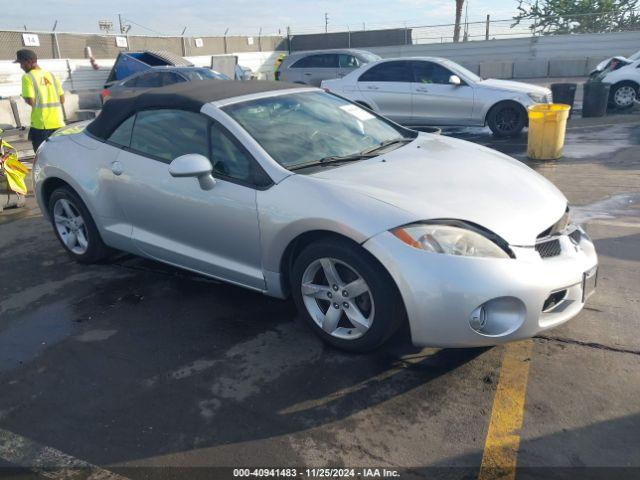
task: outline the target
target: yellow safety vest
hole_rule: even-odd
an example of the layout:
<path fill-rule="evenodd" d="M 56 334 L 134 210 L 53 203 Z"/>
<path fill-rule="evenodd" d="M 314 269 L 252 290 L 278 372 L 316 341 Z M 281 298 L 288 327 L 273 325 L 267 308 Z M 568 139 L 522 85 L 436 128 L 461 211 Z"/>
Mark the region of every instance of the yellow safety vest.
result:
<path fill-rule="evenodd" d="M 64 93 L 57 78 L 51 73 L 38 68 L 30 71 L 22 76 L 22 98 L 35 98 L 35 104 L 32 108 L 31 117 L 31 127 L 37 129 L 56 129 L 65 125 L 64 120 L 64 115 L 59 97 Z"/>

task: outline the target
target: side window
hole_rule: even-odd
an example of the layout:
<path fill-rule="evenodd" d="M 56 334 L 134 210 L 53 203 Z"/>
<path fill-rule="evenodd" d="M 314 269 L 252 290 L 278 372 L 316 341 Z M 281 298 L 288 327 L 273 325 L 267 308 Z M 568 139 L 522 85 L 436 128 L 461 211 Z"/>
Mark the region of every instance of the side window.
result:
<path fill-rule="evenodd" d="M 413 77 L 409 61 L 391 61 L 389 62 L 384 62 L 374 66 L 365 72 L 360 76 L 358 81 L 379 82 L 413 82 Z"/>
<path fill-rule="evenodd" d="M 186 80 L 181 76 L 174 72 L 163 72 L 162 75 L 162 84 L 163 86 L 170 85 L 177 83 L 183 82 Z"/>
<path fill-rule="evenodd" d="M 448 84 L 450 76 L 453 74 L 450 70 L 436 63 L 425 61 L 415 61 L 413 64 L 414 75 L 416 83 L 433 84 Z"/>
<path fill-rule="evenodd" d="M 352 55 L 343 54 L 339 54 L 339 66 L 342 68 L 357 68 L 361 65 L 360 64 L 357 58 Z"/>
<path fill-rule="evenodd" d="M 211 125 L 211 158 L 214 172 L 222 176 L 227 177 L 245 182 L 253 183 L 254 180 L 253 175 L 254 161 L 246 151 L 240 147 L 227 131 L 216 124 Z"/>
<path fill-rule="evenodd" d="M 117 145 L 122 146 L 129 147 L 131 140 L 133 126 L 134 124 L 135 114 L 134 114 L 118 126 L 110 136 L 109 135 L 108 141 Z"/>
<path fill-rule="evenodd" d="M 310 65 L 312 56 L 308 56 L 302 58 L 295 62 L 289 67 L 291 68 L 308 68 Z"/>
<path fill-rule="evenodd" d="M 144 75 L 139 76 L 137 79 L 136 87 L 141 88 L 151 88 L 158 87 L 162 86 L 162 72 L 151 72 Z"/>
<path fill-rule="evenodd" d="M 131 148 L 144 155 L 155 157 L 169 162 L 179 156 L 190 153 L 195 153 L 209 156 L 207 127 L 209 122 L 207 117 L 197 113 L 179 110 L 167 110 L 151 110 L 139 112 L 134 125 L 131 141 Z"/>
<path fill-rule="evenodd" d="M 137 76 L 123 83 L 123 86 L 129 88 L 131 88 L 135 87 L 138 79 L 138 77 Z"/>
<path fill-rule="evenodd" d="M 317 55 L 311 55 L 303 58 L 294 63 L 291 68 L 338 68 L 338 55 L 334 54 L 319 54 Z"/>

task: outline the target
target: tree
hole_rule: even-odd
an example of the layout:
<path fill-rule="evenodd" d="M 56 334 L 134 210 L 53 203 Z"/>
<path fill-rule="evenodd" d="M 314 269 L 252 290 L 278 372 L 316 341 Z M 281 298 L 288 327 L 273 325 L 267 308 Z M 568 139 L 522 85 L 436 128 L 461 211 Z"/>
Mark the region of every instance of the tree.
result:
<path fill-rule="evenodd" d="M 514 17 L 515 22 L 512 26 L 518 25 L 522 22 L 532 22 L 529 26 L 533 34 L 596 33 L 640 29 L 640 0 L 530 0 L 518 0 L 518 15 Z"/>
<path fill-rule="evenodd" d="M 454 42 L 459 42 L 460 38 L 461 21 L 463 5 L 465 0 L 455 0 L 456 4 L 455 17 L 455 21 L 453 39 Z"/>

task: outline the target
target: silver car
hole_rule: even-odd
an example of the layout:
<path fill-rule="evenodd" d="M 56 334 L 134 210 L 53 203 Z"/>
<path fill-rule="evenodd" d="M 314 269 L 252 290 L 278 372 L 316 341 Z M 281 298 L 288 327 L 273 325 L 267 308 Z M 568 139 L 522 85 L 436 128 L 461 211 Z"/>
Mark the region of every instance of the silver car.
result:
<path fill-rule="evenodd" d="M 151 68 L 131 75 L 124 79 L 106 84 L 101 93 L 103 101 L 113 97 L 137 93 L 149 88 L 157 88 L 183 82 L 206 80 L 229 80 L 230 78 L 223 74 L 209 68 L 201 67 L 165 66 Z"/>
<path fill-rule="evenodd" d="M 319 86 L 323 80 L 340 78 L 366 64 L 380 59 L 380 57 L 367 51 L 352 49 L 337 49 L 331 50 L 299 52 L 293 53 L 284 58 L 276 73 L 276 79 L 282 81 Z"/>
<path fill-rule="evenodd" d="M 458 64 L 446 59 L 435 57 L 414 57 L 410 58 L 386 59 L 367 64 L 341 79 L 323 81 L 322 87 L 374 110 L 401 124 L 414 126 L 437 125 L 489 126 L 495 135 L 510 136 L 519 134 L 527 124 L 527 107 L 537 103 L 548 103 L 552 101 L 551 91 L 547 88 L 519 82 L 493 79 L 484 79 Z"/>
<path fill-rule="evenodd" d="M 518 161 L 493 150 L 456 139 L 409 130 L 341 98 L 318 89 L 275 82 L 208 82 L 168 86 L 133 97 L 110 100 L 92 123 L 61 130 L 39 149 L 34 167 L 35 189 L 39 205 L 65 249 L 78 261 L 88 263 L 104 259 L 111 249 L 123 250 L 280 298 L 292 297 L 312 329 L 331 345 L 358 352 L 378 347 L 407 321 L 415 345 L 462 347 L 491 345 L 532 336 L 565 322 L 579 313 L 595 286 L 597 259 L 593 244 L 583 230 L 570 222 L 566 197 L 548 181 Z"/>

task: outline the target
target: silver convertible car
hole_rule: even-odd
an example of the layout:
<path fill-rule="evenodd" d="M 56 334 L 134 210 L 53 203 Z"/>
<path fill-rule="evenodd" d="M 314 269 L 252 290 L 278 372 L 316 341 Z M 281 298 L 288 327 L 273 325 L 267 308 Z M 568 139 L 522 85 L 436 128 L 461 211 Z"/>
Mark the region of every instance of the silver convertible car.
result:
<path fill-rule="evenodd" d="M 313 330 L 330 344 L 353 352 L 377 348 L 406 321 L 415 345 L 462 347 L 491 345 L 532 336 L 569 320 L 581 310 L 595 286 L 597 260 L 593 244 L 582 229 L 570 223 L 567 200 L 551 183 L 521 163 L 496 151 L 460 140 L 409 130 L 339 97 L 315 88 L 283 83 L 202 81 L 159 88 L 134 96 L 111 99 L 93 122 L 59 131 L 38 150 L 34 171 L 37 200 L 63 246 L 78 261 L 88 263 L 104 259 L 111 249 L 126 251 L 281 298 L 292 297 Z"/>

